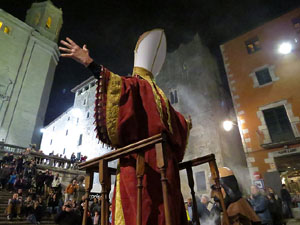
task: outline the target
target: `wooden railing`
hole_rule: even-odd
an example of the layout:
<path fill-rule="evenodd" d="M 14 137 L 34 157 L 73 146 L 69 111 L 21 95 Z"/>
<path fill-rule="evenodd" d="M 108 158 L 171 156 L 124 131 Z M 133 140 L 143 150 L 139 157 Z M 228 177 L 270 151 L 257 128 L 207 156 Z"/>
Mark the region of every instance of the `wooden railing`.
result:
<path fill-rule="evenodd" d="M 137 210 L 136 225 L 142 225 L 142 192 L 143 186 L 142 182 L 145 170 L 145 163 L 144 154 L 146 147 L 155 145 L 157 167 L 159 168 L 161 176 L 162 193 L 163 197 L 165 216 L 166 225 L 172 225 L 171 219 L 170 208 L 168 204 L 168 187 L 167 189 L 168 180 L 166 176 L 167 163 L 165 151 L 164 147 L 167 140 L 163 134 L 159 134 L 143 140 L 129 145 L 125 147 L 117 149 L 106 154 L 83 163 L 79 164 L 79 169 L 86 171 L 85 184 L 85 201 L 84 214 L 82 224 L 87 225 L 87 220 L 89 200 L 89 194 L 92 187 L 93 177 L 93 172 L 99 172 L 99 180 L 102 188 L 101 195 L 101 225 L 108 225 L 109 194 L 111 190 L 111 175 L 116 175 L 116 169 L 108 167 L 108 162 L 136 153 L 137 155 L 136 166 L 137 188 Z M 223 209 L 223 224 L 229 225 L 229 222 L 220 186 L 218 169 L 216 163 L 214 154 L 198 158 L 190 161 L 179 163 L 179 167 L 182 171 L 184 168 L 187 172 L 188 180 L 191 191 L 193 202 L 193 208 L 194 222 L 198 225 L 200 224 L 197 209 L 197 204 L 194 189 L 194 183 L 192 167 L 205 163 L 209 163 L 212 175 L 212 178 L 215 182 L 217 188 L 217 192 Z"/>

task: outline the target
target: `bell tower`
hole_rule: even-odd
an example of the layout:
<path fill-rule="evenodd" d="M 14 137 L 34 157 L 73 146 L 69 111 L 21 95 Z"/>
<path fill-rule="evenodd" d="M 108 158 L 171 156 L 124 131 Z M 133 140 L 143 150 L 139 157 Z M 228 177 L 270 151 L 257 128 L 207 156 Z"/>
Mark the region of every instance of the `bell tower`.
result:
<path fill-rule="evenodd" d="M 42 35 L 52 41 L 57 42 L 59 35 L 59 33 L 63 23 L 62 14 L 62 10 L 54 6 L 52 2 L 49 0 L 48 1 L 36 3 L 33 3 L 31 7 L 27 12 L 25 22 L 36 30 Z"/>

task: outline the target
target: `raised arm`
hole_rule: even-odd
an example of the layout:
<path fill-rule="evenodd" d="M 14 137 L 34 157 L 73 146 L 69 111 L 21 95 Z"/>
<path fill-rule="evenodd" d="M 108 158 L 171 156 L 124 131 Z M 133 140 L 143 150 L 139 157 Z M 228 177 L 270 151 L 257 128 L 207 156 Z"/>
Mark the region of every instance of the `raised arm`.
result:
<path fill-rule="evenodd" d="M 67 37 L 66 40 L 67 41 L 61 40 L 60 42 L 64 47 L 59 46 L 59 50 L 63 51 L 62 52 L 61 56 L 64 57 L 71 58 L 87 67 L 93 62 L 93 60 L 89 55 L 89 51 L 86 46 L 86 44 L 84 44 L 82 48 L 77 45 L 74 41 Z"/>
<path fill-rule="evenodd" d="M 96 79 L 99 79 L 99 76 L 101 68 L 98 64 L 94 62 L 92 58 L 89 55 L 89 51 L 86 46 L 86 43 L 81 49 L 74 41 L 67 37 L 66 41 L 62 40 L 60 42 L 64 47 L 59 46 L 59 48 L 62 52 L 61 57 L 71 58 L 80 63 L 89 69 L 94 75 Z"/>

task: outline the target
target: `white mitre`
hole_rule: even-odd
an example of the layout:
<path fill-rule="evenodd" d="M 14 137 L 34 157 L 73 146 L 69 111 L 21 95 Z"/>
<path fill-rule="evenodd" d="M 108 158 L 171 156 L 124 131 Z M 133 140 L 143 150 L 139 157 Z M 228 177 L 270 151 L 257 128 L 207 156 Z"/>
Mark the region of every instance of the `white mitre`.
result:
<path fill-rule="evenodd" d="M 143 68 L 151 72 L 154 77 L 159 73 L 165 60 L 166 54 L 166 39 L 165 34 L 163 29 L 153 29 L 153 30 L 145 32 L 139 37 L 134 53 L 134 67 L 138 67 Z"/>

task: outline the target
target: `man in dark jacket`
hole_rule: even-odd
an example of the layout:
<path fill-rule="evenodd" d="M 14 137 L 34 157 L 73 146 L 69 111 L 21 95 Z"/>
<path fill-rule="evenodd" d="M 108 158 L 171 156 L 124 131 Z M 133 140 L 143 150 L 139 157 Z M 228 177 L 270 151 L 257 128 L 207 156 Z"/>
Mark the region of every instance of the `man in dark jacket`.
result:
<path fill-rule="evenodd" d="M 261 224 L 264 225 L 273 225 L 271 215 L 269 211 L 268 205 L 268 201 L 266 197 L 261 194 L 259 190 L 256 186 L 252 185 L 251 188 L 251 196 L 249 200 L 250 203 L 254 210 L 261 220 Z"/>
<path fill-rule="evenodd" d="M 75 210 L 72 206 L 71 202 L 69 201 L 67 201 L 62 208 L 62 211 L 56 215 L 55 219 L 55 223 L 59 224 L 60 225 L 81 225 L 82 223 L 81 216 Z"/>
<path fill-rule="evenodd" d="M 0 173 L 0 180 L 2 188 L 3 189 L 5 188 L 11 173 L 11 169 L 10 169 L 9 165 L 6 164 L 1 170 Z"/>
<path fill-rule="evenodd" d="M 284 183 L 282 186 L 281 193 L 283 209 L 283 214 L 284 218 L 293 218 L 291 207 L 292 201 L 291 196 L 287 189 L 286 190 L 286 186 Z"/>

